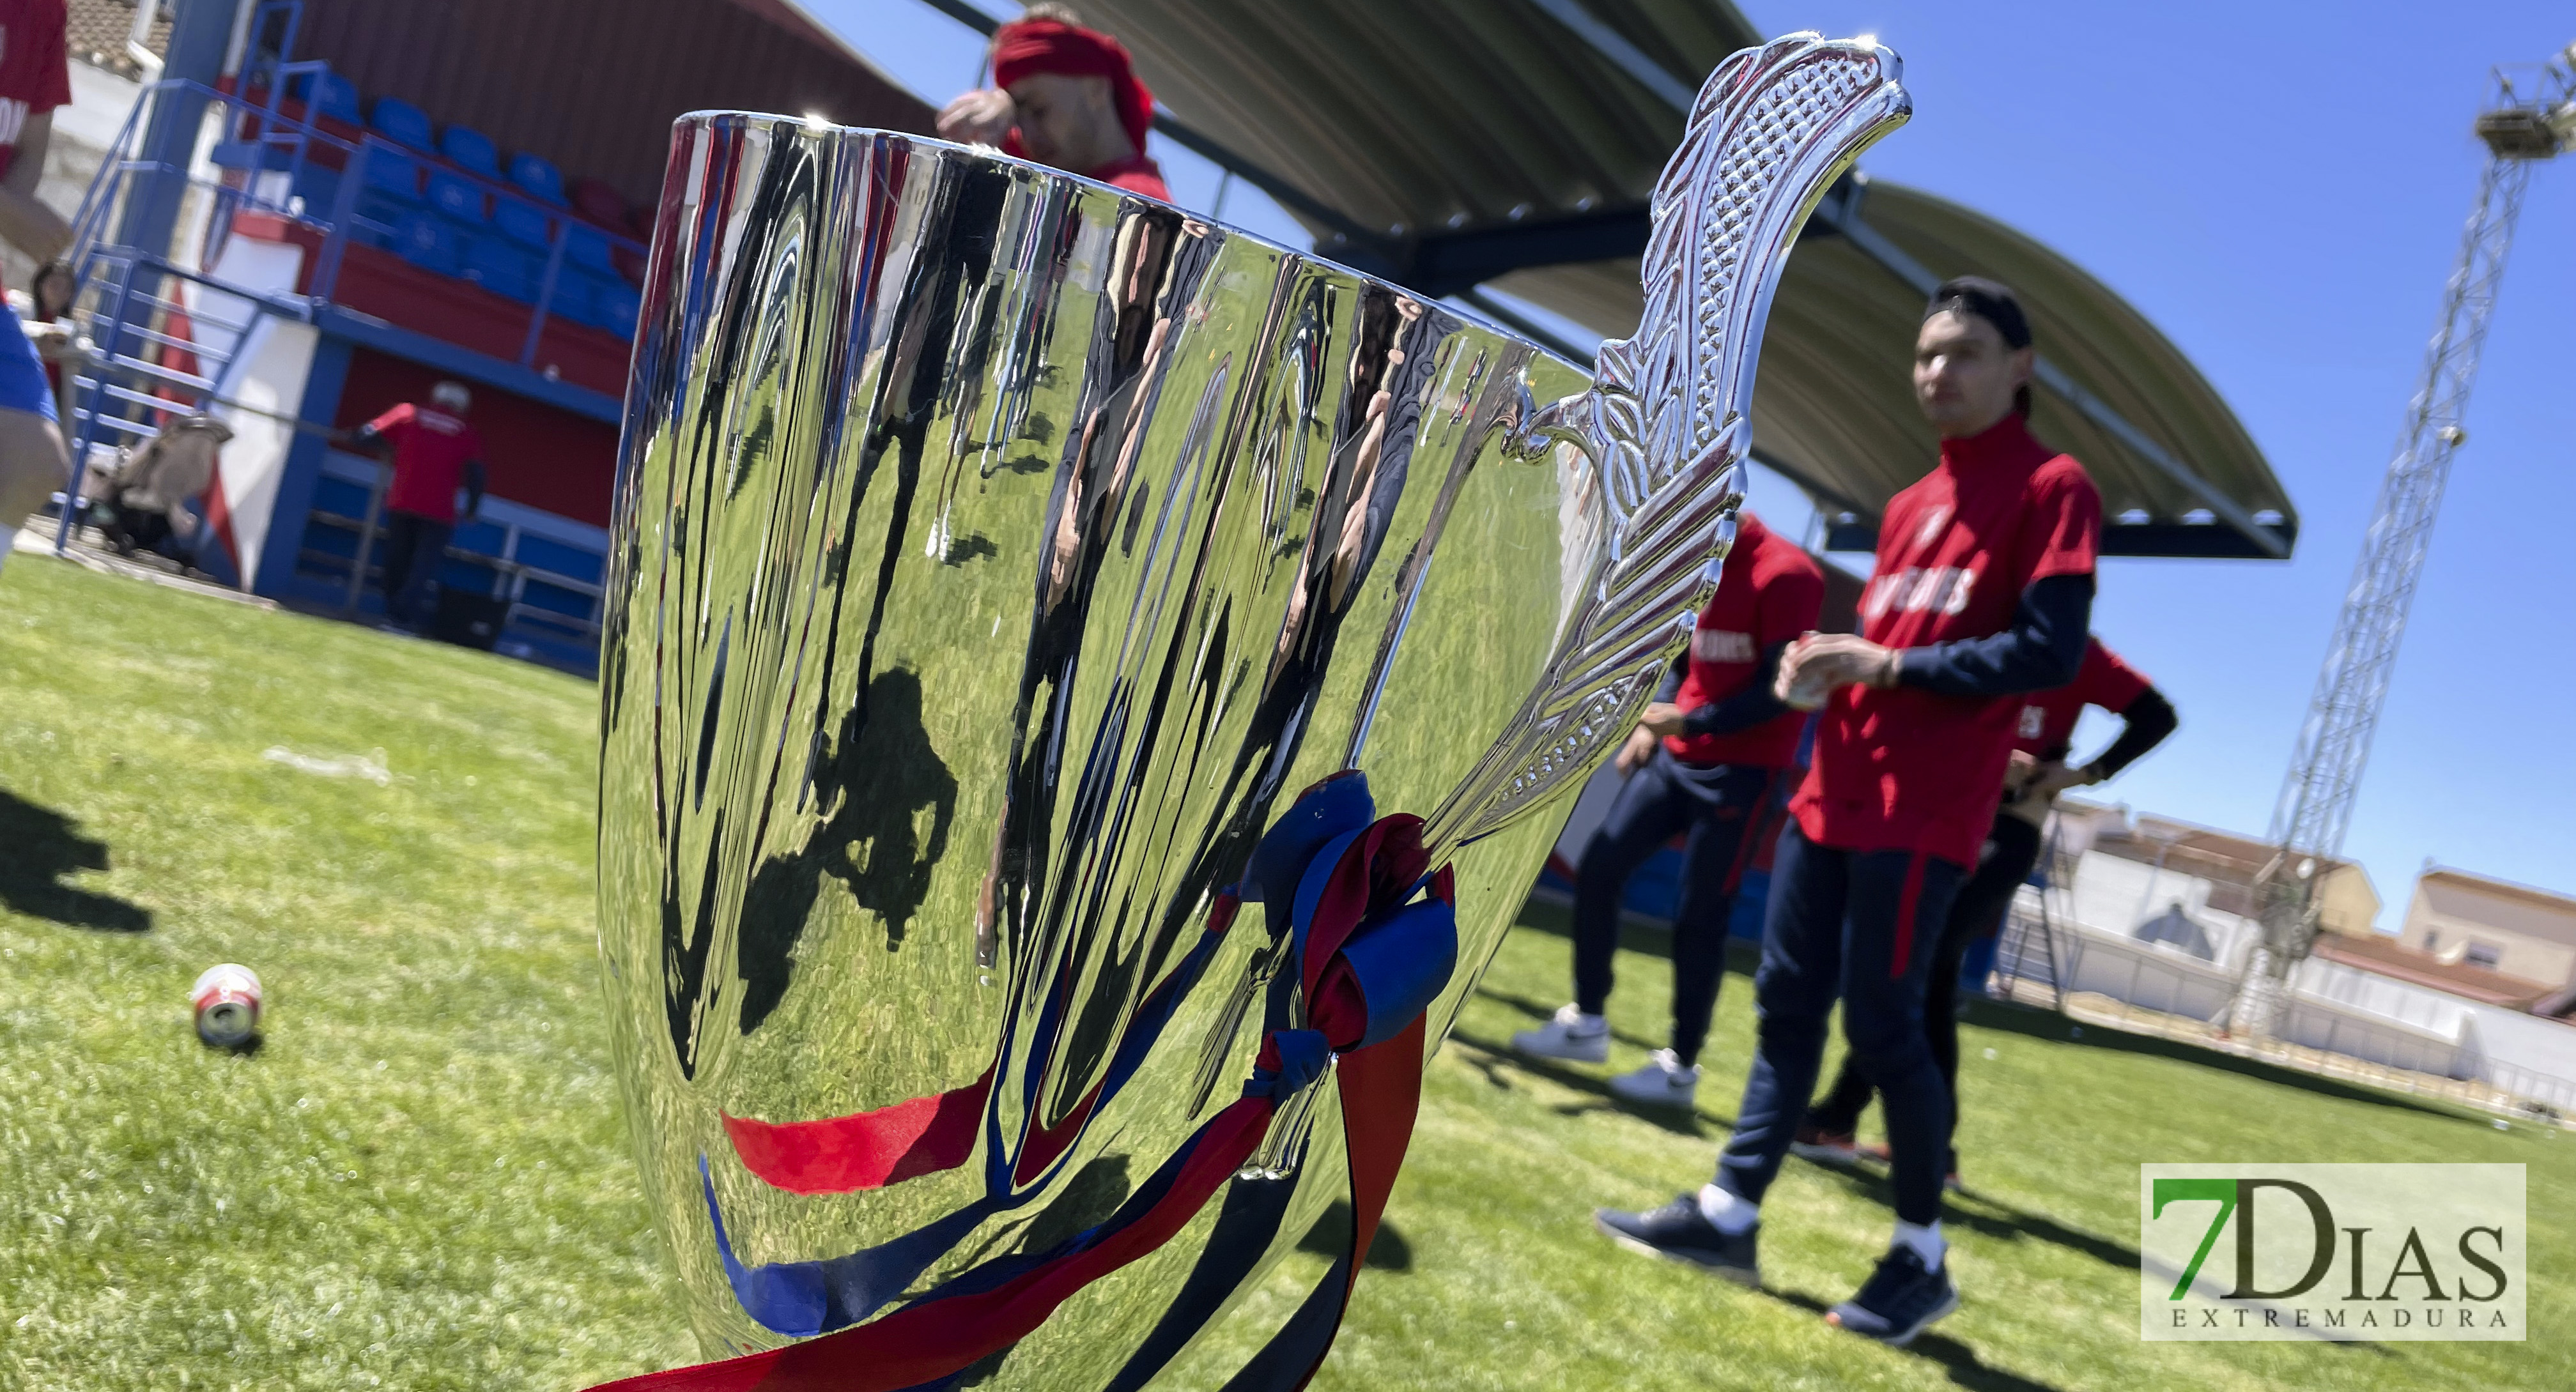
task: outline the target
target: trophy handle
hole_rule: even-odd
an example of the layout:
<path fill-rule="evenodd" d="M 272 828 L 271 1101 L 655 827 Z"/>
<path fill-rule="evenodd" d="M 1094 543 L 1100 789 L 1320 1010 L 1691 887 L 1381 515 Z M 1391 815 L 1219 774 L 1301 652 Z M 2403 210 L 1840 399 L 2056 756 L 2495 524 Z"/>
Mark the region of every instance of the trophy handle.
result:
<path fill-rule="evenodd" d="M 1626 732 L 1716 581 L 1742 499 L 1752 432 L 1749 416 L 1761 334 L 1788 253 L 1818 199 L 1867 147 L 1905 121 L 1911 109 L 1896 55 L 1868 40 L 1826 40 L 1810 31 L 1737 53 L 1714 71 L 1696 98 L 1683 140 L 1654 187 L 1650 242 L 1640 264 L 1645 307 L 1635 336 L 1603 343 L 1590 390 L 1539 407 L 1524 388 L 1510 453 L 1527 461 L 1564 443 L 1581 450 L 1597 474 L 1610 532 L 1583 602 L 1568 619 L 1544 676 L 1499 738 L 1430 818 L 1424 838 L 1437 856 L 1507 826 L 1583 780 Z"/>

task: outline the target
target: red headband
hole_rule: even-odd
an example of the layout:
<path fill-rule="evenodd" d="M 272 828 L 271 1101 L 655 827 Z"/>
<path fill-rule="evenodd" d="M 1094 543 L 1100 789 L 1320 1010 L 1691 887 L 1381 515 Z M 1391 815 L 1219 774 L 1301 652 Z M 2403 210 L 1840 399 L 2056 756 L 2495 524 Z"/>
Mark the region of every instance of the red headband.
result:
<path fill-rule="evenodd" d="M 1006 89 L 1023 77 L 1042 72 L 1073 76 L 1100 76 L 1108 78 L 1120 125 L 1142 155 L 1152 123 L 1153 95 L 1134 74 L 1129 53 L 1115 38 L 1103 33 L 1044 19 L 1014 21 L 995 30 L 993 64 L 995 86 Z"/>

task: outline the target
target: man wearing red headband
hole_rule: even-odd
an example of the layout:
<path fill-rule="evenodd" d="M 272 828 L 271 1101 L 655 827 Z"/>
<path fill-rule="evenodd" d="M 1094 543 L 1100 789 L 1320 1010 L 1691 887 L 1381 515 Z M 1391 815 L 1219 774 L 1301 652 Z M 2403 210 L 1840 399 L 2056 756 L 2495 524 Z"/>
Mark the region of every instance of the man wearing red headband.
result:
<path fill-rule="evenodd" d="M 1152 121 L 1153 94 L 1134 74 L 1128 51 L 1110 35 L 1079 26 L 1064 6 L 1032 5 L 1028 18 L 1002 25 L 992 40 L 995 89 L 970 92 L 955 99 L 939 115 L 937 129 L 942 139 L 997 146 L 1004 151 L 1159 200 L 1171 201 L 1157 163 L 1143 153 Z"/>

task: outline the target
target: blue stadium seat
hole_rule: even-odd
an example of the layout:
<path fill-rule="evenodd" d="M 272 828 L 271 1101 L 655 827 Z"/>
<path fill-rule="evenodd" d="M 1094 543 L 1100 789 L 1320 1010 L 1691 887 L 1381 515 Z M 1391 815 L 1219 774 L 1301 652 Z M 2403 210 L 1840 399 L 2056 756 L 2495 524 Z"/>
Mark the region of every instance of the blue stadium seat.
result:
<path fill-rule="evenodd" d="M 432 122 L 426 112 L 411 104 L 392 97 L 379 97 L 373 105 L 370 123 L 377 132 L 411 148 L 427 151 L 436 149 Z"/>
<path fill-rule="evenodd" d="M 340 173 L 308 162 L 295 173 L 289 196 L 303 198 L 305 216 L 318 221 L 327 221 L 334 209 L 341 181 Z"/>
<path fill-rule="evenodd" d="M 640 309 L 640 297 L 635 290 L 622 282 L 599 287 L 597 298 L 600 315 L 599 325 L 622 338 L 633 338 Z"/>
<path fill-rule="evenodd" d="M 481 235 L 469 238 L 462 254 L 463 277 L 495 294 L 523 303 L 535 302 L 542 265 L 504 236 Z"/>
<path fill-rule="evenodd" d="M 598 315 L 591 284 L 583 275 L 568 267 L 559 272 L 553 295 L 544 306 L 549 317 L 581 324 L 593 324 Z"/>
<path fill-rule="evenodd" d="M 479 186 L 458 175 L 440 170 L 432 170 L 427 181 L 428 202 L 442 214 L 467 223 L 480 224 L 487 221 L 485 194 Z"/>
<path fill-rule="evenodd" d="M 461 273 L 461 240 L 452 224 L 430 214 L 416 211 L 403 216 L 398 225 L 393 250 L 406 261 L 443 275 L 456 276 Z"/>
<path fill-rule="evenodd" d="M 488 136 L 466 127 L 451 124 L 444 130 L 439 145 L 440 151 L 456 164 L 473 172 L 497 179 L 501 175 L 497 147 Z"/>
<path fill-rule="evenodd" d="M 361 123 L 359 93 L 348 79 L 326 70 L 321 72 L 299 75 L 290 82 L 289 93 L 308 102 L 308 116 L 332 117 L 354 126 Z"/>
<path fill-rule="evenodd" d="M 613 275 L 614 268 L 611 253 L 611 246 L 606 235 L 597 229 L 579 222 L 567 222 L 565 229 L 566 246 L 565 259 L 567 266 L 584 267 Z"/>
<path fill-rule="evenodd" d="M 419 164 L 382 146 L 371 146 L 351 155 L 351 159 L 362 161 L 364 185 L 368 192 L 385 194 L 408 204 L 416 204 L 420 201 L 422 172 Z"/>
<path fill-rule="evenodd" d="M 495 199 L 492 221 L 496 229 L 513 240 L 542 254 L 550 250 L 550 230 L 548 216 L 534 205 L 506 196 Z"/>
<path fill-rule="evenodd" d="M 513 156 L 509 164 L 508 175 L 511 182 L 543 202 L 557 206 L 565 205 L 563 182 L 558 168 L 542 158 L 524 152 Z"/>

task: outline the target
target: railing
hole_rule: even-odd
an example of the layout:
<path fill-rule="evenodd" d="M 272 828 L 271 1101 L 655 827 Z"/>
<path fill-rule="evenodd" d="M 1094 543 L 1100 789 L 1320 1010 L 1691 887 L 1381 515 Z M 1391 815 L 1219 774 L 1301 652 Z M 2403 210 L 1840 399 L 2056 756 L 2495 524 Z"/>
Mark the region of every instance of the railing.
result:
<path fill-rule="evenodd" d="M 145 135 L 137 108 L 75 220 L 75 263 L 86 281 L 90 261 L 103 251 L 154 269 L 210 272 L 238 217 L 255 212 L 304 229 L 317 238 L 303 287 L 307 306 L 331 303 L 339 289 L 351 239 L 390 248 L 416 217 L 434 235 L 456 234 L 489 241 L 512 258 L 543 257 L 531 298 L 485 283 L 497 298 L 526 305 L 527 327 L 512 361 L 533 371 L 545 327 L 555 317 L 587 323 L 581 314 L 562 312 L 574 242 L 587 241 L 600 264 L 588 268 L 620 294 L 632 293 L 613 266 L 620 252 L 640 258 L 645 246 L 506 182 L 456 166 L 435 152 L 403 145 L 373 131 L 346 138 L 281 108 L 285 84 L 304 71 L 328 71 L 319 62 L 276 65 L 268 86 L 250 94 L 227 92 L 188 80 L 154 83 L 146 95 L 156 109 L 181 99 L 202 99 L 222 124 L 212 161 L 226 173 L 212 180 L 171 161 L 137 156 L 135 146 Z M 204 196 L 204 253 L 199 267 L 183 267 L 174 248 L 120 246 L 118 224 L 146 187 L 171 198 L 169 180 Z M 480 216 L 449 216 L 433 205 L 430 176 L 492 211 Z M 313 206 L 295 191 L 323 182 L 308 177 L 318 169 L 337 181 L 326 209 Z M 388 161 L 421 182 L 404 192 L 369 178 Z M 407 205 L 402 220 L 393 222 L 369 207 L 371 189 Z M 504 221 L 541 231 L 542 247 L 502 230 Z M 467 273 L 450 276 L 469 284 L 479 283 Z"/>

